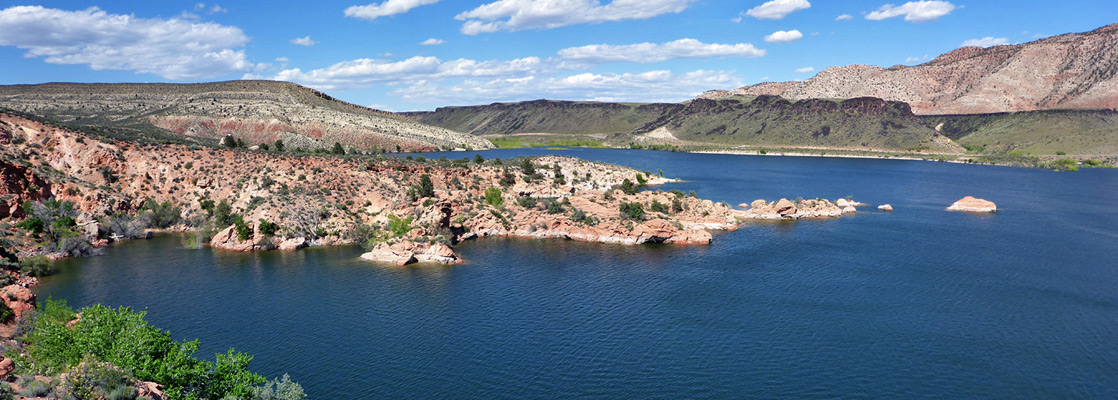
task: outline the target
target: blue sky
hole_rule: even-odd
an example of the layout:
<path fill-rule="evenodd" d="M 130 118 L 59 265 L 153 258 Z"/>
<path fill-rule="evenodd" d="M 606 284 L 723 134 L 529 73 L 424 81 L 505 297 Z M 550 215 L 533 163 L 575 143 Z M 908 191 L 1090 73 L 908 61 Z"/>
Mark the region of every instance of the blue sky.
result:
<path fill-rule="evenodd" d="M 192 82 L 241 79 L 282 79 L 310 86 L 352 103 L 395 111 L 545 98 L 635 102 L 682 101 L 708 89 L 728 89 L 761 82 L 807 79 L 828 66 L 854 64 L 880 65 L 919 64 L 966 43 L 984 45 L 1021 43 L 1068 32 L 1084 32 L 1118 21 L 1118 2 L 1111 0 L 1023 1 L 914 1 L 760 0 L 738 1 L 698 0 L 480 0 L 272 1 L 263 6 L 256 1 L 223 0 L 215 2 L 181 1 L 44 1 L 32 3 L 0 2 L 0 84 L 56 82 Z"/>

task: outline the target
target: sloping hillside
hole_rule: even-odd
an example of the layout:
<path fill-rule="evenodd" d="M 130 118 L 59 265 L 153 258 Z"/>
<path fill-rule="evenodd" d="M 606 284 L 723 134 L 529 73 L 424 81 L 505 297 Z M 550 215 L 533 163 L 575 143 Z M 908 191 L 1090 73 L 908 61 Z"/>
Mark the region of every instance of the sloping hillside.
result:
<path fill-rule="evenodd" d="M 496 103 L 489 105 L 461 107 L 443 107 L 431 112 L 412 112 L 403 114 L 416 118 L 421 122 L 475 135 L 529 133 L 578 134 L 602 134 L 627 133 L 678 108 L 678 104 L 650 104 L 610 103 L 537 100 L 517 103 Z"/>
<path fill-rule="evenodd" d="M 483 140 L 445 129 L 426 125 L 396 114 L 367 108 L 340 101 L 320 92 L 293 83 L 269 81 L 229 81 L 197 84 L 89 84 L 59 83 L 0 86 L 0 103 L 3 107 L 38 115 L 74 126 L 105 127 L 139 138 L 155 138 L 168 135 L 196 140 L 213 141 L 230 134 L 249 144 L 269 143 L 281 138 L 289 147 L 324 148 L 339 142 L 347 147 L 384 150 L 458 147 L 487 148 L 491 145 Z"/>
<path fill-rule="evenodd" d="M 1118 23 L 1084 33 L 1071 33 L 1018 45 L 1005 45 L 986 48 L 965 47 L 946 53 L 927 63 L 911 67 L 902 65 L 886 68 L 864 65 L 830 67 L 804 82 L 765 83 L 727 91 L 711 91 L 701 97 L 709 98 L 733 95 L 778 95 L 790 99 L 875 97 L 909 103 L 916 114 L 970 114 L 1066 108 L 1089 109 L 1118 108 Z"/>
<path fill-rule="evenodd" d="M 550 134 L 607 134 L 611 142 L 623 145 L 631 141 L 671 144 L 684 142 L 695 144 L 824 147 L 864 150 L 909 151 L 921 150 L 942 153 L 958 153 L 963 149 L 921 122 L 904 103 L 865 98 L 844 101 L 818 100 L 791 101 L 775 96 L 735 96 L 718 100 L 698 99 L 683 104 L 637 104 L 572 102 L 540 100 L 520 103 L 501 103 L 485 106 L 441 108 L 433 112 L 405 113 L 426 123 L 477 135 L 545 133 Z"/>
<path fill-rule="evenodd" d="M 779 97 L 766 95 L 753 98 L 731 98 L 718 100 L 698 99 L 680 107 L 677 112 L 671 113 L 634 131 L 637 135 L 658 133 L 662 137 L 667 133 L 681 140 L 732 145 L 792 146 L 879 150 L 928 151 L 939 153 L 957 153 L 963 151 L 961 147 L 926 126 L 912 113 L 907 104 L 896 102 L 888 102 L 875 98 L 860 98 L 838 101 L 816 99 L 793 102 Z"/>
<path fill-rule="evenodd" d="M 992 150 L 1012 151 L 1017 150 L 1035 154 L 1052 155 L 1059 153 L 1081 156 L 1110 156 L 1118 154 L 1118 110 L 1047 110 L 1027 112 L 962 115 L 932 115 L 920 117 L 926 124 L 963 145 L 983 147 Z"/>

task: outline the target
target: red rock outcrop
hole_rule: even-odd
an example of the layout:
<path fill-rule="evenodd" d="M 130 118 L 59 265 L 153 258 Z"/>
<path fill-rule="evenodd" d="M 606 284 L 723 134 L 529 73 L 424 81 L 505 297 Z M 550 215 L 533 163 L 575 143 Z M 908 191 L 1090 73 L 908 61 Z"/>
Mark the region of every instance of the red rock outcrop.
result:
<path fill-rule="evenodd" d="M 22 218 L 24 214 L 22 204 L 28 201 L 40 201 L 51 197 L 51 184 L 39 177 L 25 166 L 14 164 L 0 160 L 0 219 L 13 218 Z"/>

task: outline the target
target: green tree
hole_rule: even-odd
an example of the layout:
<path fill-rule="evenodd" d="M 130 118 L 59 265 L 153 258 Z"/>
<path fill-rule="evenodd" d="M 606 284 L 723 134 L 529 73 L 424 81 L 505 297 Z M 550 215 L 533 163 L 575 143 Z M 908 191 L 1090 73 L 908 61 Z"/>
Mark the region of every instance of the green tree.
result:
<path fill-rule="evenodd" d="M 424 198 L 435 197 L 434 185 L 429 175 L 428 174 L 424 174 L 420 176 L 420 181 L 416 188 L 416 195 L 420 198 Z"/>
<path fill-rule="evenodd" d="M 281 139 L 277 139 L 274 143 L 274 145 L 275 151 L 279 152 L 283 152 L 284 150 L 284 143 Z"/>
<path fill-rule="evenodd" d="M 525 175 L 531 175 L 535 174 L 535 167 L 529 158 L 524 158 L 520 165 L 520 167 Z"/>
<path fill-rule="evenodd" d="M 345 155 L 346 151 L 341 143 L 337 142 L 335 142 L 331 151 L 333 154 L 340 155 Z"/>
<path fill-rule="evenodd" d="M 473 160 L 475 164 L 480 164 L 484 163 L 485 159 L 479 154 L 475 154 L 474 160 Z"/>

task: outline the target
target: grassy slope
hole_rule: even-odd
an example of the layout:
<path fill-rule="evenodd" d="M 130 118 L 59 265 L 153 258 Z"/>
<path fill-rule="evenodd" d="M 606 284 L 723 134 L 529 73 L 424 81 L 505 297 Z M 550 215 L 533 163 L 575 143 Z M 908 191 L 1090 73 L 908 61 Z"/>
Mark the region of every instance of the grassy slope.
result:
<path fill-rule="evenodd" d="M 943 134 L 956 140 L 961 144 L 999 150 L 1012 151 L 1017 150 L 1035 154 L 1050 155 L 1062 152 L 1072 155 L 1118 155 L 1118 110 L 1050 110 L 1027 112 L 963 115 L 929 115 L 920 117 L 928 126 L 933 127 L 943 124 L 939 129 Z"/>

